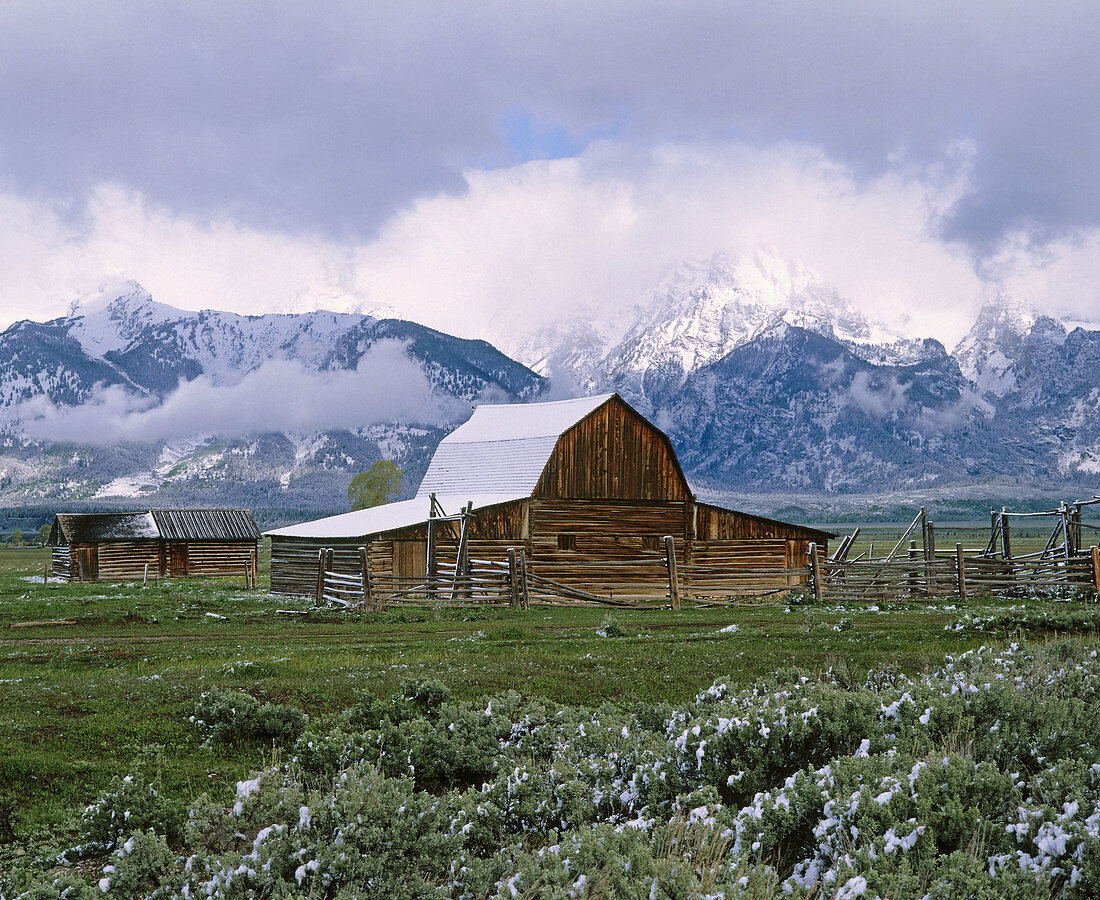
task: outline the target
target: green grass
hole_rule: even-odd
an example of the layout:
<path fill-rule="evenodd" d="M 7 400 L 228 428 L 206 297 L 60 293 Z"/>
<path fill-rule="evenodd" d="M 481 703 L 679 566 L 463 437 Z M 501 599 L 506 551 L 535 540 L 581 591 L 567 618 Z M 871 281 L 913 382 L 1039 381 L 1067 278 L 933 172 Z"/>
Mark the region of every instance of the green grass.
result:
<path fill-rule="evenodd" d="M 243 589 L 242 579 L 164 581 L 154 584 L 43 585 L 44 550 L 0 550 L 0 794 L 14 798 L 16 835 L 61 828 L 116 775 L 127 772 L 135 758 L 156 748 L 165 785 L 185 800 L 206 791 L 226 800 L 236 781 L 258 766 L 271 747 L 243 745 L 209 751 L 188 721 L 201 692 L 216 686 L 243 689 L 259 699 L 296 705 L 316 721 L 344 709 L 365 695 L 388 696 L 405 677 L 431 678 L 444 682 L 458 698 L 473 698 L 509 689 L 573 705 L 685 701 L 720 678 L 745 684 L 791 665 L 811 671 L 843 667 L 858 681 L 871 669 L 891 666 L 912 674 L 935 666 L 946 654 L 991 642 L 987 636 L 944 631 L 960 614 L 1004 608 L 1005 600 L 912 605 L 877 610 L 868 606 L 788 607 L 782 602 L 717 610 L 614 611 L 586 608 L 536 608 L 529 610 L 396 610 L 380 614 L 310 611 L 311 603 Z M 608 621 L 618 626 L 608 638 L 598 633 Z M 73 620 L 71 625 L 21 624 Z M 735 623 L 737 632 L 719 631 Z"/>

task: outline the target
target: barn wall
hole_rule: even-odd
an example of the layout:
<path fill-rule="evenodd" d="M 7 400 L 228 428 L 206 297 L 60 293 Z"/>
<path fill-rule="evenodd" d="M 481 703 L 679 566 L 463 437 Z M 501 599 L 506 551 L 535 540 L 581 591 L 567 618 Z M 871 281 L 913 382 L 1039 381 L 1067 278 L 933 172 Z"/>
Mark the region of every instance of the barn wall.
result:
<path fill-rule="evenodd" d="M 614 397 L 561 436 L 533 494 L 535 498 L 556 498 L 667 501 L 682 502 L 692 497 L 667 437 Z"/>
<path fill-rule="evenodd" d="M 309 596 L 315 593 L 319 549 L 332 547 L 334 551 L 333 570 L 352 574 L 360 574 L 358 547 L 368 546 L 368 562 L 372 578 L 386 583 L 395 579 L 423 579 L 426 570 L 427 524 L 420 524 L 389 532 L 354 538 L 295 538 L 272 535 L 271 590 L 275 593 Z M 471 559 L 505 560 L 508 547 L 524 548 L 524 535 L 528 526 L 528 500 L 485 508 L 474 512 L 469 543 Z M 459 523 L 438 524 L 438 557 L 441 562 L 455 562 Z M 447 528 L 452 538 L 445 537 Z"/>
<path fill-rule="evenodd" d="M 51 548 L 52 574 L 56 577 L 72 582 L 79 581 L 79 573 L 77 567 L 76 558 L 69 545 L 58 545 Z"/>
<path fill-rule="evenodd" d="M 815 540 L 821 549 L 827 545 L 828 535 L 815 529 L 772 520 L 702 503 L 695 503 L 694 537 L 699 540 L 785 539 L 808 543 Z"/>
<path fill-rule="evenodd" d="M 99 581 L 139 580 L 145 576 L 147 566 L 148 576 L 157 577 L 161 571 L 161 549 L 159 541 L 142 541 L 124 542 L 100 542 L 98 552 Z"/>
<path fill-rule="evenodd" d="M 682 558 L 685 548 L 685 504 L 674 502 L 632 503 L 607 501 L 541 500 L 533 504 L 530 526 L 530 570 L 535 574 L 596 593 L 651 593 L 666 590 L 668 578 L 664 562 L 663 536 L 672 535 L 678 556 Z M 569 544 L 564 550 L 559 543 Z"/>
<path fill-rule="evenodd" d="M 726 595 L 742 592 L 766 591 L 799 584 L 799 576 L 790 576 L 786 570 L 791 569 L 792 547 L 796 542 L 779 539 L 692 541 L 680 567 L 682 590 L 688 594 L 709 595 Z"/>
<path fill-rule="evenodd" d="M 187 543 L 187 575 L 195 577 L 228 576 L 244 576 L 247 569 L 251 569 L 256 549 L 256 542 L 230 542 L 204 541 Z"/>

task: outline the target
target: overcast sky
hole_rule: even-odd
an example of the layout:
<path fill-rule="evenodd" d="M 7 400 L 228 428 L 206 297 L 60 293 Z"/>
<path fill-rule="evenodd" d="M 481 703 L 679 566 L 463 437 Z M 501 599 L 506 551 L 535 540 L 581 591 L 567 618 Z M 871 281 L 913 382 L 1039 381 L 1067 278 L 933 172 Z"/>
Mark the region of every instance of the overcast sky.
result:
<path fill-rule="evenodd" d="M 499 337 L 503 322 L 533 322 L 631 303 L 679 259 L 769 248 L 820 273 L 857 304 L 949 342 L 959 339 L 983 298 L 1004 290 L 1060 316 L 1100 321 L 1100 6 L 1093 2 L 612 2 L 263 2 L 10 2 L 0 3 L 0 323 L 62 315 L 72 299 L 116 278 L 135 278 L 166 304 L 247 312 L 392 306 L 408 317 L 467 336 Z"/>

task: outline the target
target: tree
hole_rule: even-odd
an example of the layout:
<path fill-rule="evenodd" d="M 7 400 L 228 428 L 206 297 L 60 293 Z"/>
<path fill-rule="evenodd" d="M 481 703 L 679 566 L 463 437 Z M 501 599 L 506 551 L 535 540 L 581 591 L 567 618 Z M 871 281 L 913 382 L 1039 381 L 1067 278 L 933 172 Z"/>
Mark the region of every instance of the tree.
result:
<path fill-rule="evenodd" d="M 359 473 L 353 477 L 348 489 L 348 499 L 352 510 L 364 509 L 390 502 L 401 492 L 403 485 L 403 471 L 390 460 L 380 460 L 373 463 L 367 471 Z"/>
<path fill-rule="evenodd" d="M 44 546 L 47 543 L 51 529 L 51 524 L 47 523 L 42 525 L 39 531 L 39 543 Z"/>
<path fill-rule="evenodd" d="M 14 546 L 21 546 L 23 542 L 23 533 L 21 529 L 16 529 L 12 531 L 11 542 Z"/>

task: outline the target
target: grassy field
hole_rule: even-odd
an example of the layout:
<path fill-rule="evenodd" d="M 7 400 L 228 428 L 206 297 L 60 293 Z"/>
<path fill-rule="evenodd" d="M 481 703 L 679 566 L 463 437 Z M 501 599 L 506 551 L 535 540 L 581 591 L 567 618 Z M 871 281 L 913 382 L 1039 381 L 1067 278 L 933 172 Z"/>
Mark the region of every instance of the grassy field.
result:
<path fill-rule="evenodd" d="M 1006 600 L 892 606 L 790 606 L 781 601 L 716 610 L 607 611 L 587 608 L 463 611 L 399 610 L 373 615 L 311 609 L 311 602 L 272 596 L 263 589 L 246 592 L 240 579 L 164 581 L 154 584 L 43 584 L 44 550 L 0 550 L 0 842 L 41 841 L 63 833 L 73 814 L 142 756 L 154 757 L 167 789 L 186 801 L 205 791 L 225 801 L 238 781 L 262 765 L 272 748 L 248 743 L 208 750 L 189 720 L 202 693 L 214 687 L 238 688 L 262 700 L 294 705 L 320 723 L 369 695 L 389 697 L 403 678 L 432 678 L 443 682 L 457 699 L 473 698 L 508 690 L 572 705 L 595 706 L 608 701 L 628 708 L 641 703 L 686 701 L 718 679 L 744 685 L 793 665 L 814 674 L 832 668 L 859 682 L 872 669 L 890 667 L 915 676 L 939 664 L 946 654 L 989 643 L 989 637 L 944 629 L 965 613 L 978 614 L 1005 607 Z"/>

